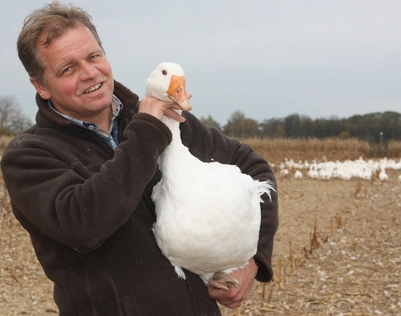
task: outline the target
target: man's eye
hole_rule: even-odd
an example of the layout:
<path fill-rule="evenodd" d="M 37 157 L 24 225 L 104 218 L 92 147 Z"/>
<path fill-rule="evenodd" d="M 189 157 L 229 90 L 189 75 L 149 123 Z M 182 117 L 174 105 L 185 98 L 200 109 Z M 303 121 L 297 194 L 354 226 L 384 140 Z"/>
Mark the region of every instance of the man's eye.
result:
<path fill-rule="evenodd" d="M 71 67 L 66 67 L 63 71 L 63 73 L 66 73 L 70 71 L 71 69 Z"/>

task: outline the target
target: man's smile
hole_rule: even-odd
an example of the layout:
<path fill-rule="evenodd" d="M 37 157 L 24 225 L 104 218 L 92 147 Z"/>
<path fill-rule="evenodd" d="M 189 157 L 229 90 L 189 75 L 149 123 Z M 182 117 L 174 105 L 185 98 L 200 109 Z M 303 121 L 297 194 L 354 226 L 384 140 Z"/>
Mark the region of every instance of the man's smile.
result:
<path fill-rule="evenodd" d="M 101 83 L 98 84 L 90 88 L 83 93 L 86 94 L 90 93 L 99 89 L 102 85 Z"/>

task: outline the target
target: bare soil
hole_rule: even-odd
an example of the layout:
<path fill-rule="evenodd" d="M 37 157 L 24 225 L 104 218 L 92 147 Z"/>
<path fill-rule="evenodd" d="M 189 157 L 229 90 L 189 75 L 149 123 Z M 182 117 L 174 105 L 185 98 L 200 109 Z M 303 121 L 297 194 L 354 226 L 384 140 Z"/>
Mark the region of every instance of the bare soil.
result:
<path fill-rule="evenodd" d="M 222 309 L 223 315 L 369 315 L 401 315 L 401 286 L 400 282 L 401 268 L 401 185 L 398 181 L 398 176 L 401 172 L 388 170 L 389 181 L 383 182 L 376 178 L 372 181 L 354 180 L 313 180 L 306 177 L 306 171 L 302 179 L 295 179 L 292 172 L 285 177 L 278 174 L 280 214 L 280 226 L 276 236 L 273 261 L 275 272 L 274 280 L 268 284 L 255 283 L 253 291 L 238 310 Z M 4 188 L 0 183 L 0 230 L 0 315 L 58 315 L 57 309 L 52 300 L 52 285 L 45 276 L 35 257 L 28 235 L 10 213 L 9 203 L 5 197 Z"/>

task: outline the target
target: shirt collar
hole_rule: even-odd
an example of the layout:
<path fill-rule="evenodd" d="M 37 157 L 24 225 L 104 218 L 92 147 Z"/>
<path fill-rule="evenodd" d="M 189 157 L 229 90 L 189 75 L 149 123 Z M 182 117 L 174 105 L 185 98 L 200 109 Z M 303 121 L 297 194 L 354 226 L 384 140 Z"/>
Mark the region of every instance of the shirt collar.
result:
<path fill-rule="evenodd" d="M 48 103 L 49 107 L 55 112 L 59 115 L 70 121 L 75 124 L 91 130 L 96 129 L 99 127 L 95 124 L 90 122 L 86 122 L 72 117 L 56 110 L 53 104 L 49 98 Z M 113 115 L 109 133 L 111 130 L 113 125 L 113 121 L 115 121 L 119 116 L 122 110 L 123 106 L 123 105 L 119 99 L 113 94 L 112 103 L 111 102 L 112 115 Z"/>

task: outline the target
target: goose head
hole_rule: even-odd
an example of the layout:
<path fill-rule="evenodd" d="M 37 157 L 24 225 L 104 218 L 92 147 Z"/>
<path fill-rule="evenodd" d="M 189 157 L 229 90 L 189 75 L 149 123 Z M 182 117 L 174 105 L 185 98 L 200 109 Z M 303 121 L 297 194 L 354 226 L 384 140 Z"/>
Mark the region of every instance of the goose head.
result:
<path fill-rule="evenodd" d="M 186 92 L 185 77 L 184 72 L 181 66 L 177 64 L 169 62 L 164 62 L 159 64 L 146 81 L 146 95 L 165 101 L 171 101 L 177 104 L 185 111 L 190 111 L 192 108 L 188 100 L 188 97 Z"/>

